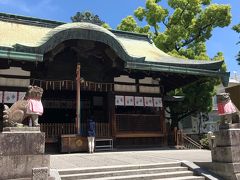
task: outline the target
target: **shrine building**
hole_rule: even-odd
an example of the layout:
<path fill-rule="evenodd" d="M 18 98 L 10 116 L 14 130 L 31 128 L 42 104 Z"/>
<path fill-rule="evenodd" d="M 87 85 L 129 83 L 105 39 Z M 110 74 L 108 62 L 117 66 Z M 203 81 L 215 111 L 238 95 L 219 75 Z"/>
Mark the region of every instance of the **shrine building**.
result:
<path fill-rule="evenodd" d="M 86 124 L 87 118 L 92 112 L 96 122 L 96 139 L 111 139 L 115 147 L 140 147 L 144 146 L 159 147 L 167 145 L 167 135 L 164 111 L 164 98 L 167 92 L 207 77 L 221 78 L 224 85 L 228 83 L 229 73 L 219 72 L 223 61 L 209 61 L 180 59 L 169 55 L 158 49 L 147 35 L 115 30 L 109 30 L 94 24 L 81 22 L 77 23 L 67 23 L 29 17 L 0 13 L 0 104 L 6 104 L 10 105 L 23 97 L 28 85 L 37 85 L 44 89 L 42 100 L 44 108 L 44 114 L 40 117 L 41 131 L 45 132 L 47 143 L 64 143 L 64 138 L 79 137 L 86 138 Z M 75 146 L 81 146 L 83 142 L 76 139 L 70 142 Z"/>

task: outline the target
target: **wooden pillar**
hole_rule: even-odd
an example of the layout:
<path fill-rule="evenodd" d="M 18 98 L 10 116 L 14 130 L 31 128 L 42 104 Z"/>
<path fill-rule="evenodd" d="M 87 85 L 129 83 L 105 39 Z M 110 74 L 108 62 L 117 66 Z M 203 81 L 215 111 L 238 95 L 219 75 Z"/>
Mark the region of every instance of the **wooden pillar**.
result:
<path fill-rule="evenodd" d="M 110 133 L 109 135 L 110 137 L 114 137 L 115 140 L 116 132 L 116 126 L 115 111 L 115 96 L 112 92 L 108 92 L 107 98 L 108 104 L 108 110 L 109 126 Z"/>
<path fill-rule="evenodd" d="M 80 134 L 80 111 L 81 107 L 79 106 L 81 105 L 80 101 L 81 103 L 80 98 L 80 87 L 81 89 L 80 84 L 80 68 L 81 68 L 79 63 L 77 64 L 76 73 L 76 117 L 75 121 L 76 129 L 76 134 Z"/>
<path fill-rule="evenodd" d="M 166 146 L 167 146 L 168 142 L 167 141 L 168 137 L 168 133 L 166 128 L 165 113 L 164 107 L 161 107 L 160 110 L 160 119 L 162 130 L 163 135 L 164 133 L 163 145 Z M 163 101 L 163 96 L 162 99 Z"/>
<path fill-rule="evenodd" d="M 137 77 L 135 83 L 136 81 L 136 92 L 139 93 L 140 93 L 140 89 L 139 80 Z"/>

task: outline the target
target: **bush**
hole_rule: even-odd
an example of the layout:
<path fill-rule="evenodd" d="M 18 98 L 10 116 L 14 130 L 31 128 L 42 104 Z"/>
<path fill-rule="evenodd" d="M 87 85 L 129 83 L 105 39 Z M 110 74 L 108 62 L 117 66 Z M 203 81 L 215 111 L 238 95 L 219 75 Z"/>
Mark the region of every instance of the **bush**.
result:
<path fill-rule="evenodd" d="M 209 142 L 207 136 L 207 134 L 204 134 L 202 138 L 200 139 L 200 143 L 203 147 L 205 149 L 209 149 Z"/>

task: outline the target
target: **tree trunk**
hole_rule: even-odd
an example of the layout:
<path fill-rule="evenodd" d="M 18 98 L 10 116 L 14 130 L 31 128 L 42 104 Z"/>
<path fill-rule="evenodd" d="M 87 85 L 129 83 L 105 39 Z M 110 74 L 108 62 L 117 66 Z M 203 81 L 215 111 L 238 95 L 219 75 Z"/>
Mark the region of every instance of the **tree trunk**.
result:
<path fill-rule="evenodd" d="M 179 122 L 178 118 L 171 118 L 172 120 L 171 124 L 171 128 L 170 128 L 172 132 L 176 126 L 178 130 L 179 129 L 178 122 Z"/>

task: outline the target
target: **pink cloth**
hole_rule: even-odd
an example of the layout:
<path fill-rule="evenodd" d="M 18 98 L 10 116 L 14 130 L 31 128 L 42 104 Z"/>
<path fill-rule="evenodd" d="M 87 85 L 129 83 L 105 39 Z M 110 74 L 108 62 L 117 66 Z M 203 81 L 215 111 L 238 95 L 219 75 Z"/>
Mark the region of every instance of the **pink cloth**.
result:
<path fill-rule="evenodd" d="M 235 106 L 230 99 L 228 102 L 224 103 L 218 103 L 218 114 L 220 115 L 231 114 L 237 112 L 237 110 Z"/>
<path fill-rule="evenodd" d="M 42 115 L 43 113 L 43 106 L 41 100 L 29 99 L 28 102 L 27 110 L 27 114 L 35 114 Z"/>

